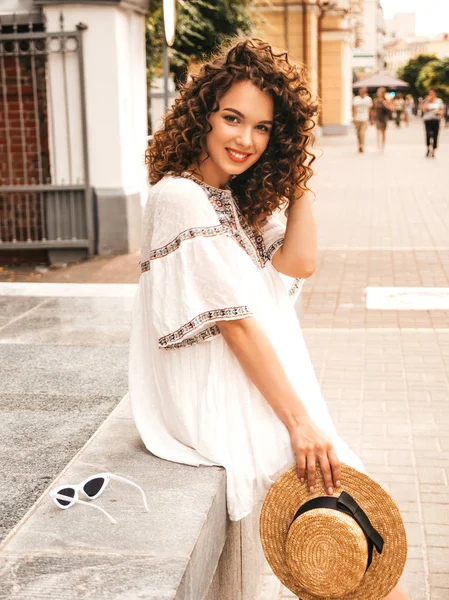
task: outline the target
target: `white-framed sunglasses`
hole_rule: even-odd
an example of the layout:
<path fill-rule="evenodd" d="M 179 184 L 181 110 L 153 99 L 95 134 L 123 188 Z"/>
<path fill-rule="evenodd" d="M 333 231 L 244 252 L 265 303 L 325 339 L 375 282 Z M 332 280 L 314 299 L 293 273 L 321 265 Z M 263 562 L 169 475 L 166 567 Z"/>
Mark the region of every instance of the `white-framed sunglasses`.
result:
<path fill-rule="evenodd" d="M 111 479 L 127 483 L 137 488 L 141 493 L 146 511 L 150 512 L 143 489 L 137 484 L 123 477 L 108 472 L 92 475 L 79 484 L 62 485 L 50 491 L 50 496 L 58 507 L 65 510 L 77 503 L 87 505 L 95 508 L 101 511 L 110 519 L 112 523 L 117 524 L 116 520 L 104 509 L 96 505 L 79 499 L 79 492 L 83 493 L 89 500 L 93 500 L 97 498 L 101 495 Z"/>

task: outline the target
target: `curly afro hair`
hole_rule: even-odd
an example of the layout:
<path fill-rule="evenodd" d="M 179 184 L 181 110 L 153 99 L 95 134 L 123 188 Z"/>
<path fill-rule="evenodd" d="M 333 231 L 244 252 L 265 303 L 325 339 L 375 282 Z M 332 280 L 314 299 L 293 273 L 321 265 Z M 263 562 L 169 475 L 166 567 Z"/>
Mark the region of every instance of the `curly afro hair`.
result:
<path fill-rule="evenodd" d="M 269 93 L 274 100 L 274 122 L 267 148 L 258 161 L 241 174 L 231 178 L 229 185 L 244 217 L 251 226 L 259 229 L 276 209 L 291 204 L 300 190 L 304 191 L 313 172 L 310 166 L 314 159 L 311 149 L 314 141 L 313 128 L 315 124 L 313 118 L 318 113 L 318 101 L 311 96 L 304 67 L 293 64 L 285 52 L 275 52 L 269 44 L 257 38 L 247 38 L 231 42 L 198 70 L 180 90 L 179 96 L 165 118 L 162 128 L 155 133 L 153 142 L 146 153 L 150 183 L 154 184 L 167 174 L 178 174 L 200 164 L 200 156 L 207 152 L 206 137 L 211 128 L 208 118 L 212 112 L 217 111 L 220 99 L 234 83 L 249 80 L 262 91 Z"/>

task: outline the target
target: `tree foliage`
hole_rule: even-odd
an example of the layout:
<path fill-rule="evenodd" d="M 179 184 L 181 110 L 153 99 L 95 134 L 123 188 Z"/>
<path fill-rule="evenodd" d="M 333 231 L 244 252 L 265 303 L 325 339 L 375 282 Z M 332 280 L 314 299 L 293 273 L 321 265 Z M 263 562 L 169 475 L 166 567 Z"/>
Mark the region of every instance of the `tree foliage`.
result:
<path fill-rule="evenodd" d="M 423 94 L 422 89 L 418 88 L 416 83 L 422 68 L 428 63 L 438 58 L 434 55 L 426 54 L 421 54 L 414 58 L 410 59 L 406 65 L 399 69 L 397 73 L 398 77 L 409 84 L 410 88 L 410 92 L 414 97 L 418 97 Z"/>
<path fill-rule="evenodd" d="M 177 14 L 176 35 L 174 43 L 170 51 L 170 70 L 174 75 L 176 83 L 184 81 L 189 63 L 211 54 L 218 45 L 230 37 L 241 34 L 250 34 L 253 24 L 249 10 L 253 0 L 177 0 Z M 162 0 L 151 0 L 147 16 L 146 43 L 148 81 L 150 81 L 162 71 L 162 43 L 163 39 Z"/>
<path fill-rule="evenodd" d="M 449 102 L 449 57 L 441 60 L 437 59 L 429 62 L 422 68 L 417 78 L 416 83 L 417 88 L 421 91 L 423 95 L 427 93 L 430 88 L 435 88 L 437 95 L 441 97 L 445 102 Z"/>

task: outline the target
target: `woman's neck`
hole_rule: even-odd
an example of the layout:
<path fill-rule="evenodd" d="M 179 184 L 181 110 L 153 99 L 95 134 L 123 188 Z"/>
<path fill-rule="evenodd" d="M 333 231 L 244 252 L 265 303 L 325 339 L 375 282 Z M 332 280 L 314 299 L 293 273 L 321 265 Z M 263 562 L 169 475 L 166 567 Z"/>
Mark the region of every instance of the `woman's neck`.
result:
<path fill-rule="evenodd" d="M 191 165 L 188 170 L 190 172 L 200 179 L 206 184 L 217 189 L 226 189 L 230 179 L 230 175 L 229 175 L 217 167 L 210 159 L 207 159 L 202 161 L 200 165 Z"/>

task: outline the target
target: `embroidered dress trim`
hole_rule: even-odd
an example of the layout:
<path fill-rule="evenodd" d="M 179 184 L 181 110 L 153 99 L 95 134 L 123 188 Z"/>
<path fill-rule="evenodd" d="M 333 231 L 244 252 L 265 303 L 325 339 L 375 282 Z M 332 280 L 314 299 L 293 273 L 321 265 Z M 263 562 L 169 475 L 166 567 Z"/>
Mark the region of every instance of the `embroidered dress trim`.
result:
<path fill-rule="evenodd" d="M 205 183 L 194 175 L 188 172 L 183 172 L 180 176 L 192 180 L 205 190 L 210 202 L 214 209 L 221 224 L 227 227 L 231 236 L 250 257 L 258 268 L 263 268 L 269 259 L 263 240 L 263 236 L 261 235 L 244 220 L 238 206 L 234 200 L 232 195 L 232 191 L 228 188 L 224 189 L 216 188 Z"/>
<path fill-rule="evenodd" d="M 221 225 L 216 225 L 217 226 L 191 228 L 182 232 L 173 240 L 163 247 L 155 249 L 151 251 L 149 260 L 140 263 L 142 273 L 150 270 L 151 261 L 160 258 L 167 256 L 170 253 L 178 249 L 183 241 L 200 236 L 207 237 L 213 237 L 213 236 L 226 234 L 230 231 L 229 227 Z"/>
<path fill-rule="evenodd" d="M 274 254 L 277 250 L 277 249 L 283 245 L 284 241 L 284 237 L 281 237 L 268 247 L 267 252 L 266 252 L 269 259 L 271 260 Z"/>
<path fill-rule="evenodd" d="M 231 320 L 240 318 L 244 316 L 251 316 L 252 313 L 248 306 L 242 306 L 238 307 L 235 307 L 223 309 L 219 309 L 205 312 L 200 314 L 174 332 L 160 338 L 159 339 L 159 348 L 165 348 L 174 344 L 178 344 L 187 335 L 208 322 L 223 319 Z M 195 336 L 200 342 L 210 336 L 212 332 L 209 332 L 209 335 L 202 339 L 201 334 Z"/>
<path fill-rule="evenodd" d="M 288 293 L 290 297 L 291 296 L 294 296 L 299 289 L 300 289 L 302 285 L 303 279 L 299 278 L 296 278 L 293 283 Z"/>
<path fill-rule="evenodd" d="M 217 325 L 213 325 L 213 326 L 206 329 L 194 336 L 188 338 L 178 343 L 172 344 L 168 346 L 161 347 L 159 344 L 159 348 L 165 350 L 170 350 L 194 345 L 204 341 L 210 341 L 214 337 L 220 334 L 220 331 Z"/>

